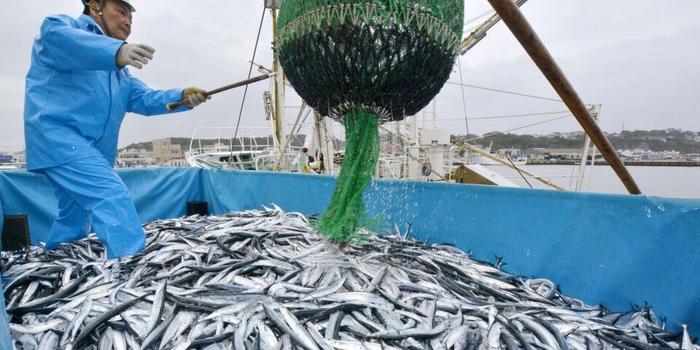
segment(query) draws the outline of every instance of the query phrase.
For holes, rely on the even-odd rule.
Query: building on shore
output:
[[[172,144],[171,139],[158,139],[152,141],[152,149],[142,148],[128,148],[118,152],[117,167],[143,167],[156,166],[177,167],[188,166],[187,161],[184,159],[180,144]]]
[[[528,150],[528,159],[539,161],[548,160],[580,160],[582,156],[582,150],[579,148],[533,148]]]
[[[700,153],[688,153],[686,156],[686,160],[691,161],[700,161]]]
[[[523,155],[524,153],[521,149],[517,148],[503,148],[495,151],[494,153],[501,156],[516,157]]]
[[[172,144],[170,139],[158,139],[152,141],[153,147],[153,153],[154,163],[157,165],[167,165],[172,160],[182,160],[183,156],[181,146],[176,144]]]
[[[1,166],[0,170],[4,170],[23,169],[26,167],[26,158],[25,151],[22,151],[13,153],[7,152],[0,152],[0,166]]]
[[[0,164],[9,164],[14,163],[14,158],[12,155],[5,153],[0,153]]]
[[[127,148],[127,149],[120,151],[118,155],[117,164],[120,167],[142,167],[149,166],[154,164],[153,159],[153,152],[143,148],[139,149],[135,148]]]
[[[654,151],[637,148],[633,150],[619,150],[618,152],[621,156],[623,160],[682,160],[683,158],[680,152],[675,150],[665,151]]]

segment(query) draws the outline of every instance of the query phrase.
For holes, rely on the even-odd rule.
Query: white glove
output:
[[[182,96],[182,100],[186,101],[185,104],[190,107],[193,108],[199,105],[211,97],[206,96],[206,91],[195,87],[190,87],[183,90]]]
[[[117,65],[122,67],[129,65],[140,69],[152,59],[155,49],[147,45],[141,44],[124,44],[119,50],[117,54]]]

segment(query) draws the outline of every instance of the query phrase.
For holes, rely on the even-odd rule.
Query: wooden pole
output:
[[[265,80],[269,78],[275,74],[265,74],[259,76],[248,79],[234,83],[212,90],[205,92],[205,96],[209,97],[213,95],[239,87],[247,85],[260,81]],[[170,103],[166,106],[169,111],[172,111],[180,106],[185,105],[187,101],[181,99],[181,101]]]
[[[588,110],[567,78],[518,7],[510,0],[488,0],[496,12],[511,31],[559,95],[609,164],[631,194],[641,194],[640,190],[611,144],[591,116]]]

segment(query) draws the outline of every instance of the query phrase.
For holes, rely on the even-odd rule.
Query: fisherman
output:
[[[309,159],[308,151],[308,147],[307,146],[303,146],[300,150],[300,152],[297,156],[293,162],[292,167],[292,171],[307,173],[309,172],[307,164]]]
[[[127,65],[140,69],[153,58],[154,49],[146,45],[125,42],[131,33],[133,7],[129,0],[80,0],[85,10],[77,19],[64,15],[46,17],[32,48],[31,64],[26,80],[24,119],[27,163],[28,170],[44,174],[56,190],[59,213],[44,244],[50,249],[61,243],[80,239],[86,236],[91,227],[106,247],[107,255],[109,259],[137,253],[144,248],[145,236],[137,212],[125,185],[113,169],[120,127],[126,111],[148,116],[168,113],[167,103],[183,100],[187,103],[174,111],[190,110],[206,100],[206,91],[197,88],[153,90],[131,74]]]

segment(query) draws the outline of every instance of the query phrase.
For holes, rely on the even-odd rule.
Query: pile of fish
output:
[[[697,349],[686,332],[668,332],[649,308],[638,308],[628,313],[615,313],[562,295],[550,280],[525,279],[505,273],[495,266],[470,259],[466,253],[448,245],[426,244],[407,238],[407,232],[381,236],[364,231],[364,242],[342,246],[324,240],[301,214],[266,208],[259,211],[236,212],[222,216],[194,217],[153,222],[145,226],[148,238],[145,251],[127,259],[107,260],[100,244],[93,236],[49,251],[38,248],[2,255],[2,274],[5,281],[5,295],[15,346],[19,349],[238,349],[303,349],[307,350],[394,349]]]

